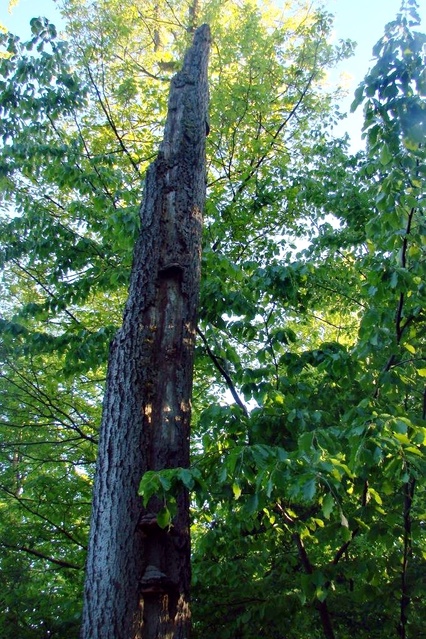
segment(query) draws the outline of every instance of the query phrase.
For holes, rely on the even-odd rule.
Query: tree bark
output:
[[[164,137],[157,158],[148,169],[141,211],[141,231],[135,247],[129,292],[122,325],[111,345],[96,472],[85,586],[81,639],[183,639],[188,637],[190,624],[189,603],[190,571],[189,507],[187,492],[179,493],[177,514],[170,530],[158,528],[155,516],[161,505],[154,500],[144,509],[137,489],[145,471],[188,466],[193,359],[199,291],[202,225],[206,178],[205,153],[208,101],[207,71],[210,33],[206,24],[195,31],[193,46],[187,51],[182,70],[172,79]]]

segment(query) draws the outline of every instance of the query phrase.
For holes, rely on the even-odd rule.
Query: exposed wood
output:
[[[148,169],[141,212],[141,231],[135,249],[128,299],[121,328],[111,346],[96,474],[81,639],[183,639],[189,635],[190,540],[188,495],[183,491],[178,498],[178,513],[169,532],[156,526],[155,511],[161,504],[150,503],[148,513],[137,494],[142,475],[148,470],[188,466],[192,373],[200,274],[202,219],[205,196],[205,143],[208,101],[207,69],[210,35],[208,25],[203,25],[195,32],[193,45],[186,55],[182,70],[172,79],[164,138],[157,158]]]

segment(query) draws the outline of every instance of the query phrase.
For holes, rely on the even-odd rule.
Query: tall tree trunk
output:
[[[210,32],[206,24],[195,31],[193,44],[186,54],[182,70],[172,79],[164,138],[157,158],[148,169],[141,211],[141,232],[136,244],[128,299],[121,328],[111,346],[95,483],[85,589],[82,639],[183,639],[188,636],[190,621],[188,602],[190,581],[189,507],[187,492],[178,496],[178,512],[169,531],[156,526],[155,512],[161,505],[151,502],[145,511],[137,493],[141,478],[146,471],[189,466],[190,406],[197,306],[199,294],[202,218],[205,196],[205,144],[208,102],[207,70]]]

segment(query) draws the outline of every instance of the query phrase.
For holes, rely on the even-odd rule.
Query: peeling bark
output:
[[[137,492],[142,475],[149,470],[188,466],[193,359],[200,274],[202,219],[205,196],[205,143],[208,101],[207,70],[210,35],[208,25],[203,25],[195,32],[193,45],[186,54],[182,70],[172,79],[164,137],[157,158],[148,169],[141,211],[141,230],[135,249],[129,292],[122,325],[111,345],[96,474],[86,575],[82,639],[183,639],[189,636],[190,623],[189,604],[190,570],[189,508],[187,492],[178,496],[178,511],[169,532],[156,526],[155,511],[159,504],[151,503],[147,513]]]

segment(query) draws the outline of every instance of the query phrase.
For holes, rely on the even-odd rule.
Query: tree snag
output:
[[[128,298],[121,327],[111,345],[96,472],[85,588],[82,639],[183,639],[189,635],[190,618],[188,606],[190,579],[189,503],[187,491],[182,491],[177,498],[177,514],[170,529],[163,530],[156,525],[156,512],[161,505],[152,500],[144,510],[137,489],[145,471],[189,466],[190,407],[197,308],[199,293],[202,223],[206,181],[205,150],[208,102],[207,70],[210,32],[205,24],[195,31],[193,44],[186,54],[182,70],[172,79],[164,137],[157,158],[148,169],[141,211],[141,231],[135,247]]]

